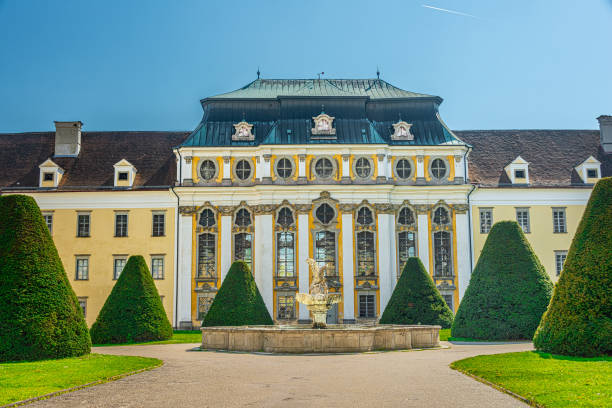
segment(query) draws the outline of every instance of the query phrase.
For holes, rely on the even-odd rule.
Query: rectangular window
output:
[[[89,278],[89,257],[87,256],[78,256],[76,259],[76,271],[75,280],[88,280]]]
[[[216,279],[216,243],[217,245],[216,235],[209,233],[201,233],[198,238],[198,261],[197,278],[207,278]]]
[[[124,213],[116,213],[115,216],[115,237],[127,237],[128,235],[128,214]]]
[[[400,276],[405,264],[409,257],[413,257],[416,256],[416,233],[409,231],[402,231],[397,234],[398,238],[398,261],[399,261],[397,277],[399,279]]]
[[[587,178],[598,178],[598,173],[597,169],[587,169]]]
[[[43,217],[46,224],[51,235],[53,234],[53,214],[47,213],[43,213]]]
[[[335,233],[331,231],[319,231],[315,233],[315,249],[314,258],[320,268],[327,265],[327,268],[325,272],[326,276],[337,276],[336,267],[336,248]]]
[[[47,172],[43,173],[43,181],[50,181],[50,182],[54,181],[54,173],[50,172]]]
[[[241,260],[245,262],[249,267],[252,272],[252,234],[248,233],[238,233],[234,235],[234,260]]]
[[[87,317],[87,297],[78,297],[78,301],[79,305],[82,310],[84,318],[85,317]]]
[[[160,280],[164,279],[164,257],[162,256],[153,256],[151,260],[151,271],[153,279]]]
[[[515,178],[518,179],[524,179],[526,177],[525,174],[525,170],[515,170]]]
[[[375,294],[359,294],[359,318],[376,318],[375,304],[376,298]]]
[[[453,295],[451,294],[443,294],[442,296],[448,306],[451,310],[452,311],[454,311],[453,306]]]
[[[128,180],[128,172],[119,172],[118,175],[118,180],[124,180],[122,181]]]
[[[203,295],[199,295],[197,299],[197,320],[203,320],[211,306],[214,299],[214,294],[208,293]]]
[[[561,273],[567,256],[567,251],[555,251],[555,262],[556,276],[560,276]]]
[[[488,208],[481,208],[480,211],[480,233],[485,234],[489,233],[493,223],[492,216],[492,209]]]
[[[295,319],[295,296],[288,294],[284,294],[277,297],[277,319]]]
[[[89,237],[90,235],[90,214],[78,214],[77,217],[77,236],[80,237]]]
[[[452,277],[453,275],[452,253],[451,242],[451,236],[449,232],[445,231],[438,231],[433,233],[434,259],[434,276],[439,277]]]
[[[295,234],[292,232],[283,232],[277,232],[277,264],[276,266],[277,276],[282,277],[295,277],[295,255],[294,240]]]
[[[161,213],[155,213],[153,214],[152,225],[152,236],[156,237],[160,237],[165,235],[165,214]]]
[[[517,222],[525,234],[526,233],[530,233],[530,225],[529,212],[529,208],[516,208],[516,218]]]
[[[374,233],[370,231],[359,231],[356,235],[356,254],[357,266],[356,270],[357,276],[376,276],[375,257],[376,252],[375,247],[375,240]]]
[[[118,279],[128,259],[124,256],[119,256],[121,257],[116,257],[114,258],[113,267],[113,279],[116,280]]]
[[[553,208],[553,233],[567,233],[566,219],[566,215],[565,208]]]

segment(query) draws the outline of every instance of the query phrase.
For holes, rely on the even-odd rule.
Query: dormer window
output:
[[[65,171],[49,158],[46,161],[39,165],[40,170],[39,181],[39,187],[50,188],[56,188],[59,184],[62,177]]]
[[[322,111],[318,116],[313,117],[314,127],[310,130],[315,139],[335,139],[336,135],[336,130],[333,126],[333,122],[335,118],[330,116],[326,114]]]
[[[504,168],[512,184],[529,184],[529,163],[520,156],[519,156]]]
[[[233,141],[254,141],[254,134],[252,133],[253,125],[254,124],[250,124],[244,120],[238,123],[233,125],[235,130],[234,134],[232,136]]]
[[[586,160],[579,165],[574,168],[582,180],[586,184],[595,184],[601,177],[601,163],[591,155]]]
[[[113,165],[114,169],[114,187],[133,187],[134,181],[137,171],[135,167],[131,163],[124,159]]]
[[[394,132],[391,137],[392,140],[413,140],[414,138],[410,131],[412,124],[400,120],[398,123],[393,124]]]

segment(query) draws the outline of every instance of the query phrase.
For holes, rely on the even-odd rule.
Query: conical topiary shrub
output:
[[[244,261],[235,261],[231,266],[202,324],[204,326],[232,326],[255,325],[272,325],[273,322],[263,300],[248,266]]]
[[[164,309],[159,295],[146,262],[142,256],[131,256],[127,262],[90,331],[92,340],[96,344],[104,344],[155,341],[168,339],[172,337],[173,331]]]
[[[612,355],[612,178],[600,179],[594,188],[569,250],[561,275],[557,283],[549,306],[534,337],[534,345],[539,350],[556,354],[580,356]]]
[[[431,277],[427,272],[419,258],[411,257],[407,261],[394,290],[380,320],[380,324],[416,324],[439,325],[443,328],[449,328],[453,320],[453,314],[435,286]]]
[[[70,357],[83,355],[90,352],[91,342],[85,321],[76,296],[69,282],[57,251],[46,224],[36,203],[31,197],[19,195],[0,196],[0,362]]]
[[[550,300],[553,284],[536,256],[518,224],[513,221],[503,221],[495,224],[490,231],[477,264],[472,274],[470,282],[456,314],[451,331],[452,337],[457,337],[490,340],[531,339]]]

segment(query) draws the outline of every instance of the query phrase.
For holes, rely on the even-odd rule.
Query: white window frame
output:
[[[89,211],[77,211],[77,218],[76,227],[77,231],[76,232],[76,236],[79,238],[87,238],[91,237],[92,221],[91,212]],[[87,216],[88,220],[87,234],[85,235],[80,235],[79,220],[81,216]]]
[[[162,237],[166,236],[166,211],[152,211],[152,216],[151,220],[152,222],[151,227],[152,225],[151,236],[154,237]],[[163,223],[162,234],[160,235],[156,235],[155,232],[155,217],[158,216],[162,216],[163,218]]]
[[[83,317],[86,318],[87,316],[87,308],[88,304],[87,303],[88,297],[84,296],[79,296],[77,298],[79,306],[81,309],[83,313]]]
[[[568,252],[567,250],[556,250],[555,252],[554,250],[555,262],[555,266],[556,276],[560,276],[561,273],[563,269],[565,261],[566,261]],[[559,257],[563,257],[563,260],[561,264],[561,268],[559,268]]]
[[[483,234],[488,234],[490,231],[493,225],[493,208],[491,207],[482,207],[480,208],[479,209],[479,213],[480,219],[479,217],[480,225],[480,233]],[[488,224],[483,223],[483,214],[488,214],[489,220],[488,219]]]
[[[568,230],[567,225],[567,212],[565,207],[552,207],[552,213],[553,229],[553,233],[558,234],[563,234],[567,233]],[[562,230],[557,231],[556,226],[555,213],[560,212],[564,215],[563,216]]]
[[[44,221],[48,228],[50,235],[53,236],[53,225],[54,219],[53,215],[54,215],[52,211],[43,211],[42,213]],[[51,218],[46,218],[49,217]]]
[[[519,225],[523,231],[523,233],[527,234],[531,233],[530,222],[530,208],[528,207],[515,207],[515,212],[516,220]],[[527,217],[526,223],[526,227],[522,225],[520,220],[519,219],[519,213],[520,213],[522,212],[526,213]]]
[[[164,280],[165,278],[165,254],[152,254],[151,257],[151,274],[153,279],[156,280]],[[156,277],[154,273],[154,269],[155,261],[157,260],[161,260],[161,277]]]
[[[113,255],[113,256],[112,275],[113,273],[112,279],[115,280],[119,279],[121,273],[125,267],[126,263],[127,263],[128,255]],[[122,270],[117,275],[116,267],[119,260],[125,261]]]
[[[85,281],[89,280],[90,272],[91,274],[90,265],[91,267],[90,259],[90,255],[76,255],[75,258],[75,281]],[[79,278],[79,261],[86,261],[86,270],[85,268],[86,277],[84,278]]]
[[[127,211],[115,211],[114,216],[114,237],[123,238],[128,237],[129,235],[129,212]],[[118,230],[117,229],[119,216],[124,216],[126,217],[125,230],[125,234],[123,235],[119,235],[117,234]]]
[[[359,290],[357,293],[357,315],[359,319],[365,319],[363,320],[372,319],[376,319],[378,315],[377,300],[377,291],[371,291]],[[361,296],[373,296],[373,316],[361,316]]]

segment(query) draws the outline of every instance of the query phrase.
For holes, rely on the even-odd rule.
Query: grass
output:
[[[188,330],[175,330],[171,339],[167,340],[147,342],[130,343],[112,344],[93,344],[97,347],[104,346],[114,346],[137,345],[167,344],[195,343],[201,343],[202,339],[201,331],[197,330],[192,331]]]
[[[525,352],[478,356],[451,363],[452,368],[477,376],[528,399],[532,405],[547,407],[600,407],[612,405],[612,357],[586,358],[561,356],[531,351]]]
[[[109,382],[113,377],[139,370],[156,367],[162,364],[161,360],[150,358],[127,356],[120,356],[97,354],[91,354],[80,357],[28,362],[0,363],[0,406],[40,396],[65,389],[79,386],[93,382]]]
[[[450,337],[450,330],[452,329],[448,328],[450,329],[441,329],[439,332],[440,341],[448,341]]]

